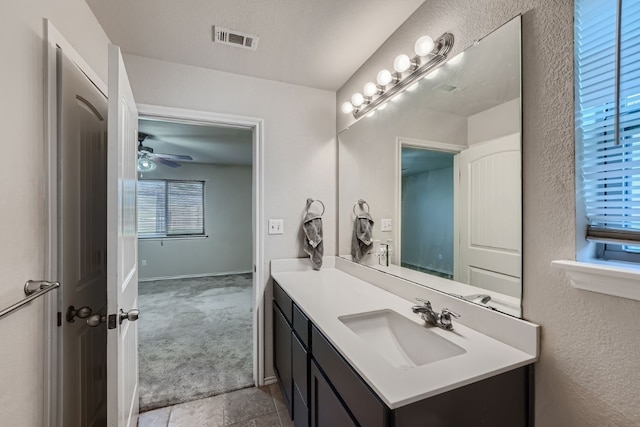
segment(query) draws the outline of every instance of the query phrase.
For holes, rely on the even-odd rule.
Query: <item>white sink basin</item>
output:
[[[342,316],[337,318],[362,339],[366,342],[370,349],[382,357],[395,367],[404,370],[417,367],[465,353],[465,349],[453,343],[439,335],[399,314],[392,310],[380,310]]]

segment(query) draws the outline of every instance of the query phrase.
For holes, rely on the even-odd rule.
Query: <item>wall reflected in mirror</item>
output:
[[[372,116],[363,118],[339,135],[339,253],[349,259],[354,219],[353,206],[360,198],[367,201],[373,221],[373,248],[361,263],[380,270],[520,317],[521,277],[521,186],[520,17],[516,17],[425,77],[414,91],[408,91],[390,101]],[[386,266],[379,255],[388,244],[390,265]],[[390,221],[391,229],[380,227]]]

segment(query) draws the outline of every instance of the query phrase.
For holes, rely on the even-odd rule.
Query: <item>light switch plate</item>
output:
[[[381,232],[391,232],[392,230],[392,219],[381,219]]]
[[[272,235],[279,234],[283,234],[284,230],[283,229],[283,220],[281,219],[269,219],[269,225],[268,234]]]

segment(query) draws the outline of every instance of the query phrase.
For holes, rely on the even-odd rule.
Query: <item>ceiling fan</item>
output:
[[[187,155],[170,154],[162,153],[154,153],[153,148],[143,145],[143,141],[150,135],[142,132],[138,132],[138,156],[137,167],[139,171],[146,172],[154,170],[158,163],[174,168],[180,167],[182,165],[178,162],[194,160],[191,156]]]

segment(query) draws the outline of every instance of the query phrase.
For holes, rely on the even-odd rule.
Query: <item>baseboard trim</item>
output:
[[[243,274],[252,273],[251,269],[246,271],[235,271],[219,273],[211,273],[197,274],[185,275],[165,276],[149,278],[143,278],[138,280],[138,282],[145,282],[161,280],[170,280],[190,278],[199,278],[204,277],[219,276],[239,274]]]
[[[277,379],[275,376],[272,376],[264,378],[264,385],[268,385],[272,384],[277,383]]]

